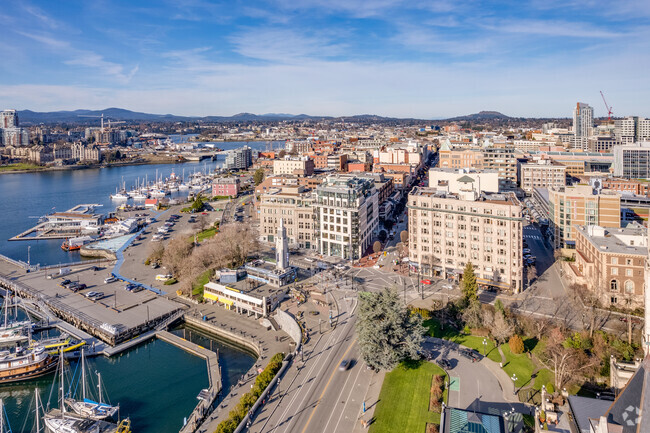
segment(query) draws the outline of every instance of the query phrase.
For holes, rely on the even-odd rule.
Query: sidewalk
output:
[[[358,418],[360,421],[356,423],[352,433],[359,433],[367,431],[368,429],[363,427],[361,420],[366,421],[370,425],[373,419],[376,406],[379,401],[379,397],[385,376],[386,372],[382,370],[373,374],[373,377],[368,386],[364,400],[366,407],[366,412],[363,414],[361,410]]]

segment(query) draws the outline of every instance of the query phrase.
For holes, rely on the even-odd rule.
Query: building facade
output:
[[[352,260],[359,259],[372,244],[374,236],[378,233],[379,215],[378,193],[373,180],[368,178],[345,175],[335,175],[327,177],[323,183],[316,188],[316,201],[318,228],[320,237],[318,249],[321,254]]]
[[[534,188],[558,188],[566,186],[566,166],[553,164],[522,164],[520,170],[521,179],[520,184],[521,188],[528,194],[532,194]]]
[[[580,184],[575,186],[559,188],[552,188],[548,189],[549,199],[549,216],[554,236],[555,248],[566,248],[571,249],[575,248],[575,238],[574,225],[598,225],[603,227],[620,228],[621,197],[618,192],[606,190],[596,191],[589,185]]]
[[[235,177],[231,177],[227,178],[218,178],[213,182],[212,187],[212,196],[228,196],[234,198],[238,196],[240,191],[240,182],[239,178]]]
[[[281,175],[285,174],[290,175],[294,175],[309,176],[314,174],[314,160],[307,158],[287,158],[279,160],[273,160],[273,175]]]
[[[415,188],[408,198],[409,226],[409,259],[424,275],[439,275],[445,278],[459,279],[467,262],[473,264],[479,285],[519,293],[523,288],[522,225],[522,208],[514,193],[492,194],[477,191],[473,182],[467,182],[456,192],[440,191],[434,188]]]
[[[252,149],[247,146],[242,147],[244,148],[237,149],[229,152],[226,156],[224,164],[224,168],[228,170],[245,170],[249,168],[252,164]]]
[[[646,179],[650,178],[650,142],[644,142],[635,144],[616,146],[613,150],[614,159],[613,168],[613,173],[615,177],[632,178],[639,178]]]
[[[593,118],[593,108],[585,103],[578,102],[573,111],[573,131],[576,138],[581,138],[585,139],[593,135],[593,127],[594,123]]]
[[[318,248],[317,214],[312,192],[304,186],[296,185],[286,185],[281,187],[271,188],[260,196],[259,212],[260,232],[260,237],[262,241],[274,243],[280,225],[280,221],[283,220],[289,246],[309,250],[314,250]]]
[[[633,309],[637,307],[643,307],[644,293],[644,278],[645,260],[648,254],[647,239],[647,230],[641,225],[635,223],[623,228],[606,228],[598,226],[576,226],[576,260],[575,265],[582,281],[604,305],[615,305],[620,307]]]

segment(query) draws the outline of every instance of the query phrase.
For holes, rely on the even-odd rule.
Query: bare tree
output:
[[[162,259],[165,249],[164,245],[163,244],[158,242],[159,243],[153,243],[155,244],[151,247],[148,259],[151,262],[160,262]]]
[[[376,254],[380,252],[381,250],[381,242],[379,241],[375,241],[373,244],[373,252]]]
[[[588,330],[590,338],[593,337],[594,331],[601,328],[605,325],[610,316],[609,312],[601,308],[598,293],[607,288],[601,284],[595,285],[596,293],[590,289],[585,285],[572,284],[569,288],[569,293],[574,299],[574,303],[582,317],[584,329]]]
[[[186,259],[190,256],[193,246],[194,245],[183,238],[177,238],[171,240],[166,247],[162,259],[163,264],[172,275],[177,276],[181,275],[181,271],[186,264]]]
[[[551,332],[546,349],[541,355],[541,361],[554,373],[555,379],[555,389],[560,391],[572,378],[576,378],[580,374],[585,372],[599,364],[599,358],[587,356],[583,350],[566,347],[563,343],[562,338],[555,338],[552,336],[560,331],[556,328]]]
[[[197,217],[195,225],[195,228],[200,231],[204,231],[205,230],[209,227],[209,223],[207,215],[202,215],[202,214]]]
[[[494,320],[491,325],[491,332],[498,344],[502,344],[506,341],[512,336],[514,332],[514,328],[512,324],[508,318],[503,314],[498,312],[494,314]]]
[[[400,232],[400,239],[403,244],[407,244],[409,236],[407,231],[405,230],[404,230]]]

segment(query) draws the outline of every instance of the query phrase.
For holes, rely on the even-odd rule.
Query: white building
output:
[[[443,189],[447,188],[448,191],[454,193],[458,192],[461,184],[459,180],[468,176],[474,180],[478,189],[485,192],[495,193],[499,192],[499,175],[498,171],[494,170],[450,169],[446,168],[433,168],[429,170],[429,187],[434,188]]]
[[[593,127],[594,123],[593,118],[593,108],[587,104],[578,102],[573,111],[573,131],[576,138],[586,138],[593,135]]]

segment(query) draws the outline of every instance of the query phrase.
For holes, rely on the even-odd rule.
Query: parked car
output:
[[[446,370],[453,369],[449,360],[445,358],[442,358],[436,362],[442,368]]]
[[[421,280],[421,283],[427,285],[431,285],[432,283],[432,281],[428,279],[423,279],[425,280]]]
[[[169,274],[159,274],[154,278],[158,281],[167,281],[171,279],[173,275]]]
[[[106,284],[111,283],[117,281],[117,278],[114,276],[110,276],[106,278],[105,277],[104,282]]]
[[[72,284],[72,281],[68,279],[64,279],[66,280],[61,281],[58,285],[63,288],[67,288],[68,285]]]
[[[144,286],[138,285],[132,290],[133,293],[137,293],[144,290],[146,288],[142,287]]]
[[[95,300],[98,299],[104,295],[103,292],[89,291],[91,292],[86,293],[85,296],[87,298]]]
[[[528,248],[525,248],[521,251],[525,254],[530,254],[531,252],[532,251]]]
[[[128,291],[132,291],[136,286],[136,285],[132,283],[129,283],[123,288]]]
[[[470,360],[472,360],[472,362],[475,362],[480,360],[480,354],[474,350],[468,349],[462,349],[459,351],[461,355]]]

